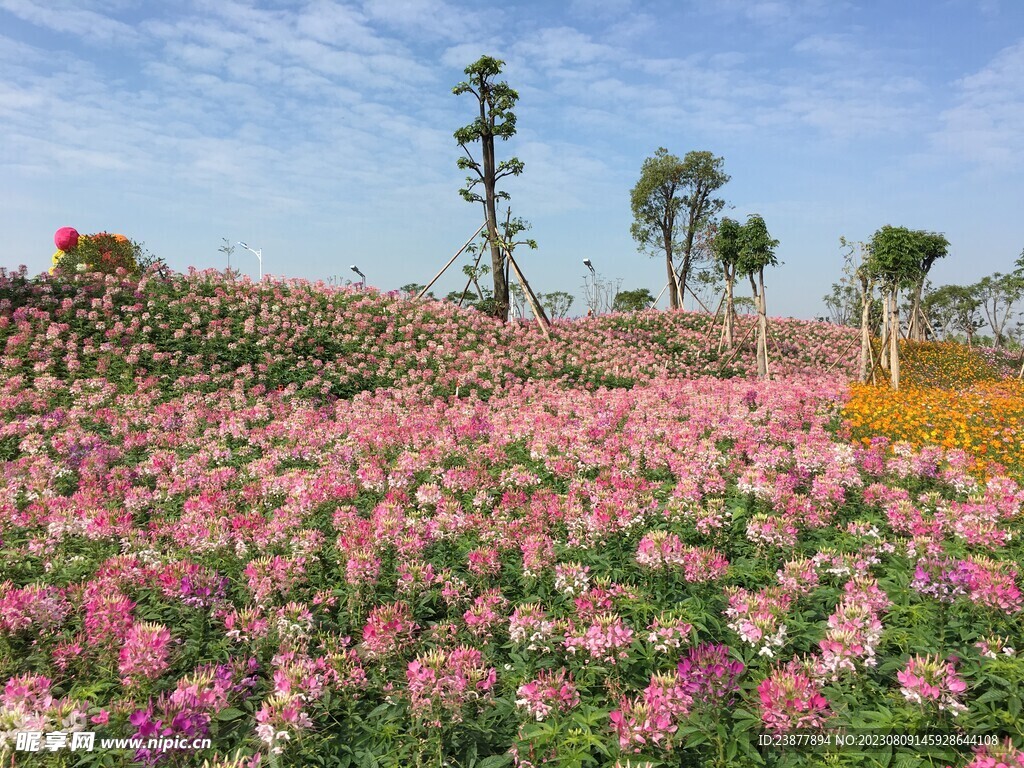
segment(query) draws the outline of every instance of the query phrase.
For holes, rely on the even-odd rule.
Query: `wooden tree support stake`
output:
[[[487,222],[485,221],[453,256],[449,261],[422,290],[418,295],[417,299],[423,298],[426,293],[442,275],[454,262],[479,234],[484,228]]]
[[[510,251],[505,251],[507,262],[515,273],[526,295],[543,334],[547,340],[551,339],[549,330],[550,322],[515,260],[514,260]]]
[[[656,307],[661,298],[669,287],[670,283],[666,283],[666,284],[658,295],[658,296],[652,304],[652,307]]]
[[[688,291],[695,300],[702,308],[705,312],[710,314],[711,310],[707,307],[690,287],[686,286],[684,291]]]
[[[458,306],[462,307],[469,290],[469,288],[473,280],[473,275],[470,275],[458,302]],[[474,272],[478,266],[484,251],[481,250],[477,255],[473,267]]]
[[[873,385],[877,383],[875,378],[876,368],[879,368],[882,361],[881,358],[881,353],[877,363],[874,359],[872,350],[871,356],[872,364],[871,374]],[[884,339],[880,348],[880,353],[883,351],[890,340],[891,334],[891,328],[886,334]]]
[[[842,352],[840,356],[836,358],[832,365],[825,371],[826,375],[831,372],[856,344],[862,341],[859,334],[850,345]]]
[[[759,323],[753,322],[745,335],[735,347],[729,358],[724,362],[720,368],[719,373],[720,374],[724,371],[725,367],[730,363],[753,332],[757,327]]]

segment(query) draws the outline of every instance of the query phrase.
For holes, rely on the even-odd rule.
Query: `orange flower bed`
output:
[[[883,379],[878,386],[853,384],[844,414],[853,439],[868,443],[873,436],[885,436],[894,441],[906,441],[917,447],[928,445],[963,450],[975,458],[975,470],[982,475],[1003,471],[1024,480],[1024,383],[1014,379],[1004,379],[998,369],[1001,365],[991,354],[951,342],[901,342],[902,387],[894,392]]]

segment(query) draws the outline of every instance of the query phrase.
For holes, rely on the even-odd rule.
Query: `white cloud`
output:
[[[572,14],[587,19],[607,20],[612,18],[624,16],[632,10],[633,6],[632,0],[570,0],[569,9]]]
[[[713,3],[708,3],[704,7],[707,12],[742,19],[758,25],[775,27],[798,24],[811,20],[824,18],[848,7],[849,3],[844,0],[717,0]]]
[[[125,41],[133,39],[135,35],[132,26],[109,16],[99,10],[92,10],[70,0],[53,0],[44,4],[28,0],[0,0],[0,8],[31,24],[60,33],[74,33],[84,42],[108,42],[115,39]],[[99,8],[118,10],[122,8],[122,3],[97,4]]]
[[[1015,169],[1021,167],[1024,150],[1024,133],[1020,130],[1024,122],[1024,39],[998,53],[984,68],[957,81],[954,85],[956,92],[955,105],[941,113],[942,128],[932,135],[933,144],[939,149],[990,169]]]
[[[595,42],[588,36],[571,27],[543,28],[519,41],[512,49],[515,54],[530,65],[532,69],[546,70],[575,65],[582,65],[621,58],[621,52],[611,46]]]
[[[466,6],[457,6],[444,0],[364,0],[363,8],[368,17],[391,28],[438,40],[462,40],[476,35],[485,27],[504,17],[505,13],[501,8],[488,3],[485,10],[478,11]]]
[[[816,33],[803,38],[792,47],[795,52],[809,54],[827,58],[842,57],[846,58],[857,55],[861,48],[850,33]]]

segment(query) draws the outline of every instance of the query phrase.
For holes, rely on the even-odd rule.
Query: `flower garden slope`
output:
[[[208,271],[171,278],[26,281],[16,275],[0,274],[0,325],[5,375],[52,376],[66,382],[100,376],[128,392],[150,377],[167,396],[196,390],[210,392],[231,386],[255,393],[282,388],[297,395],[323,400],[386,387],[419,386],[436,395],[475,390],[484,395],[512,381],[545,380],[572,386],[628,386],[660,376],[734,375],[750,373],[752,354],[741,349],[730,360],[716,354],[708,317],[694,313],[643,313],[558,323],[549,344],[531,324],[499,325],[485,315],[444,302],[422,301],[295,280],[263,283],[229,280]],[[777,354],[772,366],[779,375],[827,369],[852,332],[832,326],[780,320],[774,323]],[[848,372],[854,363],[847,355],[835,369]]]
[[[1024,663],[1009,640],[1024,633],[1020,585],[1022,488],[1006,477],[980,482],[940,449],[888,451],[836,442],[827,427],[845,399],[841,378],[791,378],[778,382],[659,379],[628,389],[598,392],[514,381],[488,400],[426,398],[421,387],[368,391],[322,408],[275,391],[257,397],[237,387],[170,397],[150,379],[128,394],[100,376],[69,382],[21,374],[2,381],[4,457],[0,479],[0,684],[0,718],[8,730],[69,728],[86,716],[105,735],[211,736],[219,754],[260,752],[266,765],[408,766],[419,762],[496,766],[513,750],[518,765],[761,765],[819,765],[818,753],[757,753],[756,733],[790,726],[1005,734],[1024,739],[1019,712]],[[969,749],[924,752],[903,748],[898,759],[965,765]],[[112,764],[188,764],[196,755],[102,755]],[[46,758],[18,754],[18,765],[44,765]]]

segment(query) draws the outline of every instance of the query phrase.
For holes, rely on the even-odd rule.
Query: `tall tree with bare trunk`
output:
[[[495,152],[495,138],[506,140],[516,133],[516,116],[512,110],[519,98],[518,93],[505,82],[494,79],[501,73],[504,61],[488,56],[483,56],[464,70],[469,79],[455,86],[452,92],[456,95],[471,93],[478,101],[478,115],[473,122],[455,131],[454,137],[466,156],[458,159],[458,168],[472,172],[460,193],[466,201],[483,204],[485,213],[487,238],[492,258],[491,271],[493,278],[493,315],[503,322],[507,322],[509,311],[509,293],[505,255],[502,248],[497,217],[497,201],[510,199],[508,194],[497,189],[498,182],[503,178],[520,175],[525,166],[517,157],[497,162]],[[470,152],[468,145],[481,142],[481,161],[477,161]],[[483,195],[477,191],[478,186],[482,186]]]
[[[725,204],[724,199],[714,197],[715,192],[730,181],[730,176],[724,172],[724,158],[714,156],[710,151],[690,151],[684,157],[682,165],[682,205],[683,211],[681,261],[678,277],[679,303],[683,304],[690,272],[698,258],[701,234],[705,233]]]

